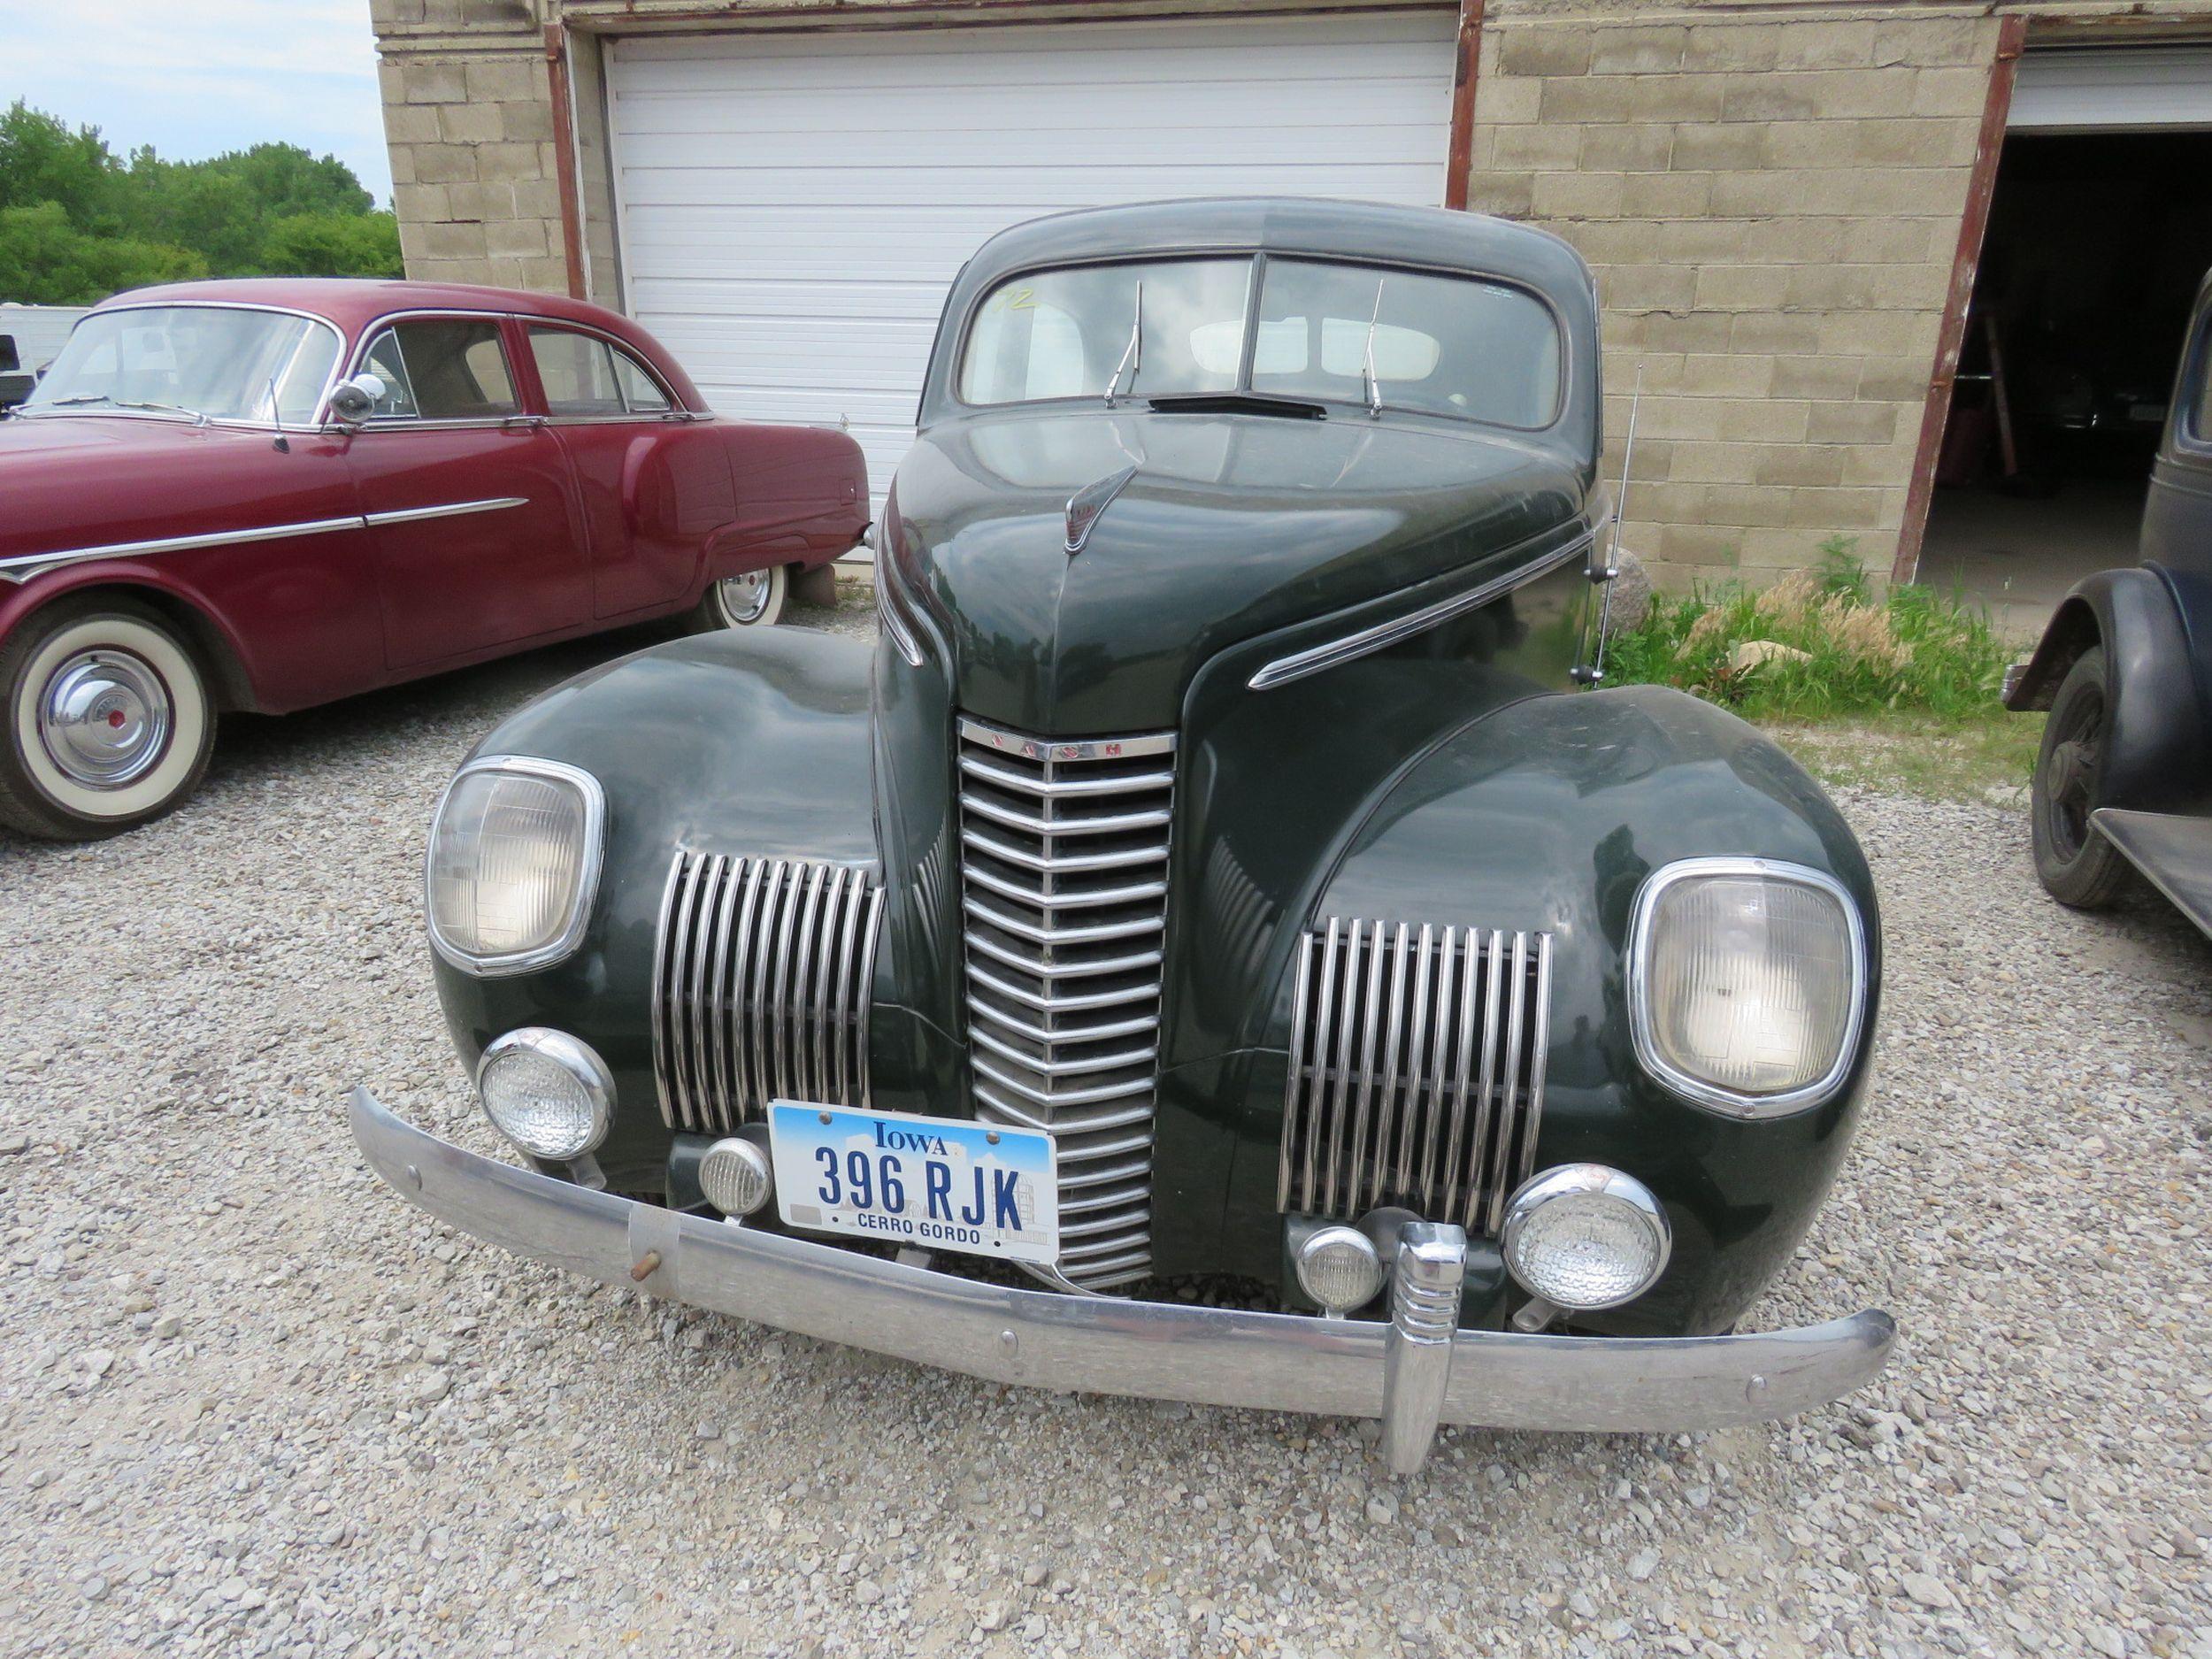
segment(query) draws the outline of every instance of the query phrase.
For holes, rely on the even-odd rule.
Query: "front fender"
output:
[[[705,634],[636,653],[571,680],[495,726],[477,746],[474,756],[516,755],[566,762],[599,780],[608,804],[602,874],[583,943],[576,954],[541,972],[482,979],[436,960],[437,986],[454,1042],[472,1066],[491,1039],[523,1025],[549,1025],[584,1035],[614,1071],[618,1102],[613,1126],[598,1158],[615,1187],[658,1189],[668,1150],[653,1077],[650,997],[660,905],[675,850],[874,864],[877,856],[870,795],[868,649],[859,642],[808,630]]]
[[[2162,571],[2146,565],[2099,572],[2078,583],[2059,606],[2028,664],[2005,701],[2015,710],[2048,710],[2067,673],[2084,651],[2101,644],[2106,654],[2110,707],[2095,804],[2165,811],[2198,807],[2203,798],[2208,722],[2194,674],[2184,621],[2172,588]]]
[[[1838,879],[1865,920],[1870,955],[1869,1028],[1878,1000],[1880,941],[1872,879],[1850,830],[1815,782],[1778,748],[1734,716],[1675,691],[1644,687],[1520,700],[1458,729],[1399,778],[1363,819],[1311,915],[1551,933],[1554,941],[1548,1084],[1533,1168],[1588,1159],[1620,1167],[1649,1185],[1669,1210],[1675,1256],[1658,1286],[1629,1307],[1586,1320],[1591,1328],[1624,1332],[1712,1332],[1732,1324],[1802,1239],[1841,1157],[1870,1066],[1870,1045],[1862,1040],[1850,1076],[1827,1104],[1767,1123],[1725,1118],[1675,1095],[1640,1070],[1629,1033],[1624,951],[1634,897],[1648,873],[1678,859],[1719,855],[1755,856],[1809,866]],[[1277,995],[1267,1066],[1255,1065],[1248,1121],[1232,1183],[1234,1211],[1272,1210],[1291,988],[1286,977]]]

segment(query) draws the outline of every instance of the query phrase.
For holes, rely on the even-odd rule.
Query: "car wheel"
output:
[[[2055,695],[2046,725],[2032,787],[2031,817],[2034,864],[2040,881],[2055,899],[2075,908],[2093,909],[2111,904],[2124,887],[2130,872],[2125,859],[2091,824],[2108,735],[2110,699],[2105,655],[2101,647],[2086,650],[2074,664]]]
[[[701,603],[699,620],[702,629],[762,627],[780,623],[789,603],[791,584],[788,566],[780,565],[711,581]]]
[[[6,733],[0,746],[0,823],[47,840],[87,841],[114,834],[171,810],[196,787],[208,764],[217,721],[205,676],[191,649],[157,612],[131,602],[88,598],[80,603],[65,600],[29,618],[0,649],[0,690],[5,693]]]

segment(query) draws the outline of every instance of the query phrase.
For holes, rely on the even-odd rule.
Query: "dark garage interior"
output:
[[[2098,569],[2132,563],[2145,492],[2193,298],[2212,261],[2212,132],[2013,134],[2002,150],[1952,408],[1938,463],[1920,579],[1986,604],[2002,632],[2030,639],[2075,580]]]

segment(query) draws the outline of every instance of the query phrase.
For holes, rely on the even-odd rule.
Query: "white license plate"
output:
[[[1048,1264],[1058,1259],[1056,1147],[1051,1137],[1041,1132],[971,1121],[917,1117],[779,1100],[769,1109],[772,1155],[779,1215],[788,1227],[857,1234],[899,1244]]]

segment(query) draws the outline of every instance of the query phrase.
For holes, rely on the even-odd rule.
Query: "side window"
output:
[[[531,326],[528,335],[533,356],[543,388],[548,412],[555,416],[617,418],[627,412],[614,372],[608,347],[596,338],[565,329]]]
[[[631,412],[657,414],[669,412],[672,407],[668,396],[646,369],[624,349],[615,348],[613,353],[617,380],[627,408]]]
[[[440,319],[403,321],[378,334],[365,357],[365,367],[385,381],[388,395],[376,411],[377,418],[419,418],[431,420],[496,419],[520,411],[496,321]]]
[[[0,335],[0,373],[12,373],[19,370],[19,358],[18,348],[14,337],[8,335]]]
[[[2196,381],[2189,410],[2187,435],[2199,446],[2212,447],[2212,316],[2208,316],[2198,334],[2194,346],[2196,356],[2194,373]]]

